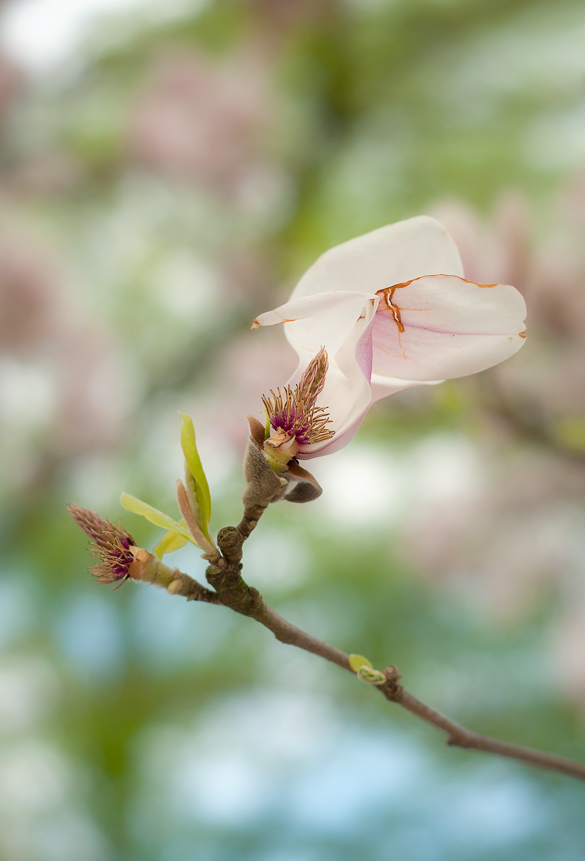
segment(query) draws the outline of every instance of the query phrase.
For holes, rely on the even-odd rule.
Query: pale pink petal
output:
[[[307,358],[307,363],[314,357],[321,347],[325,346],[331,358],[343,344],[359,318],[366,313],[367,305],[377,307],[379,299],[373,293],[368,296],[361,292],[341,292],[330,291],[315,295],[296,298],[272,311],[267,312],[256,318],[252,327],[280,324],[284,323],[287,338],[302,360]]]
[[[462,275],[463,271],[458,251],[450,235],[438,221],[427,216],[419,216],[414,218],[383,227],[339,245],[324,253],[299,281],[291,297],[291,302],[300,297],[331,291],[360,291],[366,293],[373,293],[397,283],[432,274],[445,274]]]
[[[298,456],[301,460],[333,452],[347,443],[360,424],[371,402],[370,380],[372,360],[372,339],[371,335],[377,303],[375,298],[370,298],[340,348],[334,353],[329,353],[329,366],[323,391],[316,404],[328,410],[332,423],[330,427],[336,432],[331,439],[318,443],[300,446]],[[291,383],[297,382],[306,366],[306,360],[301,359],[299,367],[291,379]],[[341,441],[352,428],[351,436]]]
[[[286,384],[293,386],[298,383],[308,364],[323,346],[327,350],[329,362],[324,388],[316,404],[327,409],[336,435],[329,440],[300,447],[298,457],[304,460],[333,449],[338,439],[364,415],[371,401],[370,378],[372,366],[372,327],[379,298],[373,294],[368,295],[358,292],[330,292],[298,298],[257,318],[255,325],[270,325],[284,322],[287,337],[299,356],[299,365]]]
[[[405,381],[406,385],[427,382],[433,382],[479,372],[513,355],[524,344],[526,307],[522,296],[510,285],[480,285],[455,276],[437,274],[396,285],[380,294],[380,300],[373,326],[373,372],[375,379],[389,377]],[[388,394],[395,392],[390,384]]]
[[[432,381],[415,381],[383,376],[376,374],[372,374],[371,380],[372,404],[379,400],[402,391],[409,388],[421,385],[436,385],[444,380]]]
[[[519,293],[508,285],[482,285],[464,280],[458,250],[444,227],[432,218],[421,216],[373,231],[326,252],[303,276],[287,304],[258,317],[253,326],[283,324],[287,338],[298,354],[300,363],[288,383],[294,385],[322,346],[327,349],[330,365],[318,405],[329,411],[335,436],[318,444],[300,446],[298,457],[305,459],[332,452],[346,445],[359,427],[370,405],[379,399],[416,385],[428,384],[481,371],[513,355],[524,343],[525,304]]]
[[[275,325],[310,318],[319,314],[334,311],[336,307],[344,305],[360,298],[359,291],[340,293],[330,290],[316,295],[301,297],[295,297],[285,304],[258,316],[251,325],[253,329],[260,326]]]
[[[297,456],[301,459],[309,459],[316,456],[322,456],[331,454],[345,447],[353,438],[361,426],[366,416],[369,406],[369,404],[348,428],[338,433],[319,449],[305,453],[299,453]]]

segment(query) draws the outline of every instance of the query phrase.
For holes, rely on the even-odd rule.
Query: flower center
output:
[[[300,381],[293,389],[287,385],[282,392],[280,388],[275,392],[271,390],[272,398],[262,397],[271,427],[276,431],[276,436],[279,445],[291,439],[302,445],[320,442],[332,437],[335,432],[325,426],[331,422],[326,408],[316,406],[316,400],[323,389],[328,368],[328,358],[326,350],[323,346],[303,374]]]

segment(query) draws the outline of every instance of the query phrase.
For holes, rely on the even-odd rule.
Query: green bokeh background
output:
[[[253,317],[281,303],[304,269],[327,247],[374,228],[458,200],[488,225],[504,194],[516,193],[530,213],[534,248],[554,229],[552,212],[583,166],[583,17],[581,3],[514,0],[350,0],[324,3],[214,0],[164,16],[139,11],[97,21],[74,60],[52,75],[34,75],[17,88],[2,120],[3,255],[16,231],[44,277],[50,269],[58,320],[32,303],[22,316],[46,320],[38,338],[5,340],[0,368],[13,383],[3,386],[0,599],[0,854],[7,861],[350,861],[484,861],[578,861],[585,849],[584,789],[577,781],[443,746],[441,735],[391,706],[353,678],[275,642],[263,629],[218,607],[197,606],[137,584],[113,593],[91,580],[83,537],[64,511],[72,500],[117,521],[124,489],[174,514],[173,480],[181,471],[178,409],[192,412],[210,470],[214,529],[238,519],[244,414],[259,410],[261,391],[236,392],[245,376],[293,366],[278,333],[248,332]],[[584,699],[562,687],[550,647],[584,576],[582,543],[551,577],[540,579],[516,612],[501,614],[468,558],[459,556],[434,576],[409,549],[410,527],[424,496],[417,453],[437,443],[437,458],[473,451],[497,486],[512,464],[522,482],[536,459],[550,458],[551,471],[582,473],[582,436],[564,450],[553,432],[517,421],[504,429],[482,383],[462,381],[389,399],[373,410],[349,449],[314,465],[325,495],[313,505],[274,505],[250,540],[246,577],[283,616],[345,650],[367,655],[375,666],[399,665],[409,691],[482,733],[585,760]],[[197,57],[211,71],[201,86],[208,94],[225,71],[233,89],[249,75],[257,92],[251,132],[229,124],[237,97],[226,106],[220,93],[200,121],[235,143],[235,166],[209,151],[189,170],[135,155],[128,120],[149,91],[161,57]],[[67,411],[55,407],[86,341],[85,326],[100,362],[114,368],[89,405],[73,395]],[[375,496],[394,468],[402,470],[391,515],[364,501],[360,463]],[[478,533],[483,542],[513,526],[504,511],[485,528],[462,523],[458,538]],[[161,533],[126,514],[123,524],[150,548]],[[552,336],[538,340],[520,370],[560,348]],[[202,578],[203,562],[187,549],[169,558]],[[582,524],[585,499],[580,485],[570,491],[571,522]],[[546,487],[534,533],[550,518]],[[111,416],[103,433],[96,417]],[[577,399],[571,421],[584,414]]]

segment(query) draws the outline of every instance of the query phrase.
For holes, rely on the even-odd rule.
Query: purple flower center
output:
[[[319,442],[331,438],[335,432],[325,426],[331,422],[326,408],[316,406],[316,401],[324,386],[328,365],[328,358],[325,349],[321,348],[316,357],[311,361],[294,390],[288,385],[283,392],[279,389],[275,392],[271,390],[272,398],[263,397],[263,401],[271,426],[275,430],[281,429],[302,445]]]

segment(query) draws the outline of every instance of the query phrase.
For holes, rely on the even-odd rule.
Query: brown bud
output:
[[[265,506],[281,497],[283,492],[283,486],[281,480],[270,466],[254,439],[250,435],[246,448],[244,459],[244,475],[246,482],[246,486],[243,497],[244,507]]]
[[[287,472],[283,473],[283,477],[287,482],[287,487],[284,493],[284,499],[291,502],[303,503],[315,500],[322,494],[322,488],[313,476],[306,470],[293,460],[288,465]]]

